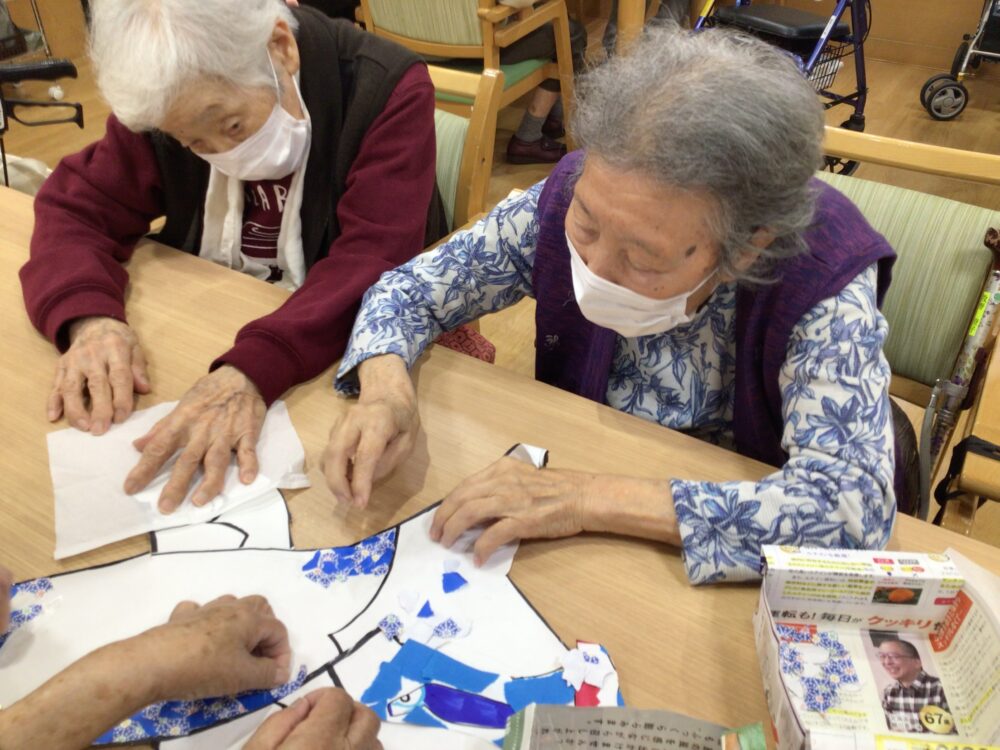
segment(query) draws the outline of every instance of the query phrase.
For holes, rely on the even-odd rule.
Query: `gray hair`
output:
[[[131,130],[150,130],[159,126],[175,99],[190,81],[204,76],[224,80],[242,88],[273,86],[273,75],[267,55],[267,45],[277,20],[284,19],[293,30],[298,25],[283,0],[96,0],[92,5],[90,52],[100,90],[118,119]]]
[[[580,146],[618,169],[637,171],[675,189],[708,192],[716,207],[709,226],[721,244],[720,268],[743,282],[765,282],[773,265],[806,249],[801,234],[812,223],[816,197],[808,181],[822,163],[823,111],[815,92],[787,54],[754,38],[718,29],[686,34],[673,25],[650,28],[625,56],[616,57],[582,77],[577,88],[578,103],[572,119],[572,133]],[[749,245],[757,229],[766,229],[775,238],[765,250]],[[735,265],[747,249],[761,253],[751,268],[739,271]]]

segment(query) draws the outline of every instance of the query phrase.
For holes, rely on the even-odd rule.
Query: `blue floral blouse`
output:
[[[759,481],[708,482],[673,479],[671,485],[688,575],[693,583],[747,580],[758,576],[761,544],[865,548],[881,548],[887,543],[895,517],[893,432],[888,390],[891,371],[882,351],[888,327],[875,302],[876,268],[872,265],[837,294],[817,304],[793,329],[780,379],[785,428],[781,444],[790,457],[781,469]],[[355,368],[368,357],[395,352],[411,365],[441,332],[509,306],[532,293],[532,269],[538,231],[537,204],[543,182],[504,201],[471,230],[387,273],[367,292],[337,376],[336,387],[344,395],[357,392]],[[607,391],[607,401],[614,408],[732,448],[735,366],[735,284],[721,284],[691,322],[662,334],[618,339]]]

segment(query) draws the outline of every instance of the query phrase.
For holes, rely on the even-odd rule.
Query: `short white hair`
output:
[[[160,126],[175,99],[191,81],[201,77],[219,78],[242,88],[273,86],[273,75],[268,58],[267,45],[277,21],[284,19],[293,30],[298,26],[284,0],[95,0],[91,9],[90,54],[95,69],[98,86],[117,118],[127,127],[135,131],[152,130]]]

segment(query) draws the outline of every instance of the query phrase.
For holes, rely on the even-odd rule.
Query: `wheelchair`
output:
[[[863,47],[870,28],[871,0],[838,0],[831,16],[824,16],[799,9],[744,0],[736,0],[735,6],[717,6],[717,0],[707,0],[700,13],[695,25],[696,30],[713,27],[730,27],[753,35],[784,50],[793,57],[803,74],[815,88],[826,109],[844,105],[853,110],[840,127],[863,133],[865,126],[864,110],[868,91]],[[835,78],[849,56],[854,58],[856,86],[852,92],[841,94],[831,91]],[[825,168],[832,172],[851,174],[858,168],[858,162],[827,156]]]

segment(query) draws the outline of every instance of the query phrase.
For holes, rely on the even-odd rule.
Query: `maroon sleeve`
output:
[[[64,158],[44,184],[34,201],[35,221],[28,262],[19,271],[28,316],[34,325],[63,351],[68,345],[65,325],[78,317],[100,315],[125,320],[124,293],[129,277],[121,263],[129,259],[138,240],[149,231],[150,222],[162,214],[160,176],[153,148],[147,137],[127,130],[113,115],[108,119],[105,136],[79,153]]]
[[[380,115],[374,121],[365,136],[347,178],[346,189],[336,208],[342,234],[330,246],[329,255],[310,268],[304,283],[276,312],[247,324],[238,334],[233,348],[213,363],[213,368],[227,363],[238,368],[256,384],[268,405],[294,385],[316,376],[343,354],[363,293],[385,272],[411,259],[423,249],[427,213],[435,182],[434,90],[424,63],[416,63],[401,77]]]

